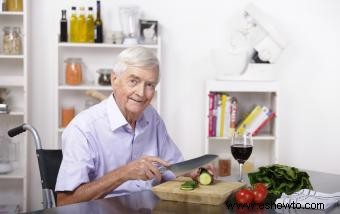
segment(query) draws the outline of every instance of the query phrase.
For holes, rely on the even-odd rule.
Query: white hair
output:
[[[113,71],[114,73],[118,75],[126,71],[128,67],[134,67],[157,71],[156,72],[158,73],[158,78],[157,82],[159,79],[159,63],[158,59],[154,53],[151,49],[139,46],[128,48],[127,48],[118,55],[117,60],[114,66]]]

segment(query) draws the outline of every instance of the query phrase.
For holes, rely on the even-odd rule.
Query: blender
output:
[[[121,7],[119,8],[120,22],[121,26],[124,36],[124,40],[123,44],[130,45],[134,45],[138,43],[138,29],[137,31],[138,25],[139,7],[135,6],[132,6],[128,7]]]

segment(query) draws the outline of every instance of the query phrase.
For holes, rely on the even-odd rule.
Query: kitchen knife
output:
[[[179,176],[187,173],[191,171],[209,163],[218,157],[219,156],[211,154],[207,154],[202,156],[188,160],[181,162],[176,163],[166,167],[163,166],[159,167],[160,172],[163,173],[167,170],[169,170],[173,172],[176,176]]]

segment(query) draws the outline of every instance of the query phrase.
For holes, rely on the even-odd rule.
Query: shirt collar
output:
[[[129,125],[123,114],[121,112],[113,96],[113,94],[111,94],[107,100],[106,105],[108,116],[109,121],[111,130],[114,131],[119,128],[125,126],[129,126]],[[144,128],[148,123],[144,114],[144,111],[138,120],[137,119],[136,125],[136,129],[140,128]]]

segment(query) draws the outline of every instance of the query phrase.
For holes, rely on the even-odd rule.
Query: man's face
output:
[[[112,73],[112,87],[115,98],[118,105],[124,116],[129,118],[133,117],[136,121],[140,115],[144,110],[150,103],[155,93],[155,89],[157,82],[158,77],[158,73],[154,70],[148,70],[141,68],[133,67],[129,67],[126,71],[118,75]]]

